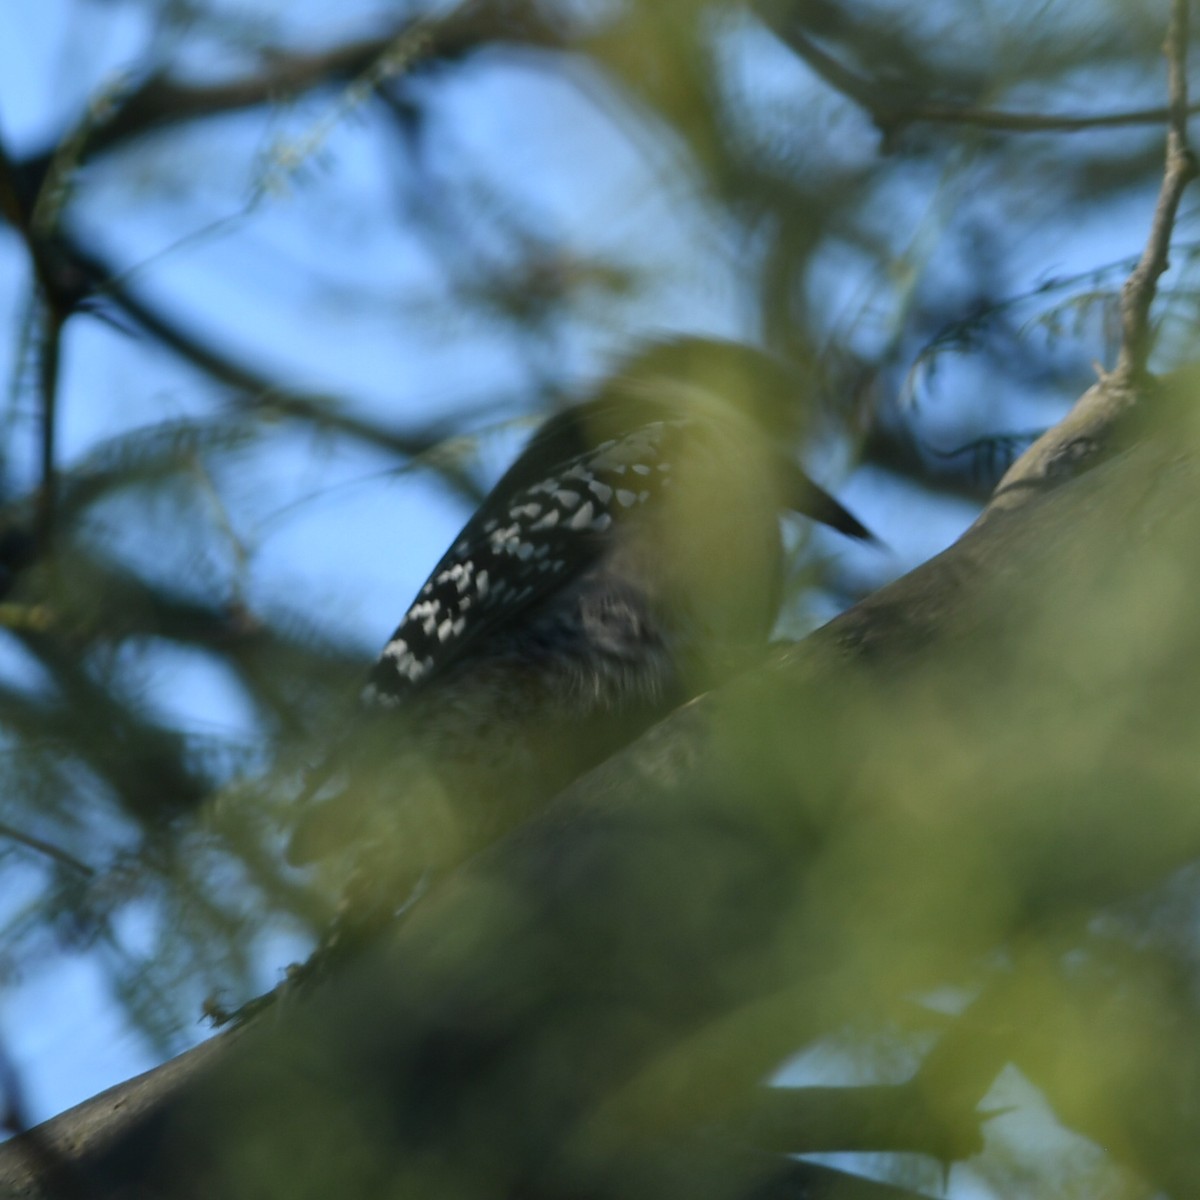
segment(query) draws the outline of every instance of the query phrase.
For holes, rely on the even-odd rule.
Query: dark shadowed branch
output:
[[[754,6],[766,23],[823,81],[865,110],[888,139],[909,126],[920,123],[964,126],[1004,133],[1065,133],[1161,124],[1200,111],[1200,104],[1177,106],[1174,101],[1167,107],[1149,107],[1097,114],[1084,112],[1019,112],[920,98],[888,81],[874,79],[855,71],[823,48],[805,32],[791,4],[777,0],[759,0]]]

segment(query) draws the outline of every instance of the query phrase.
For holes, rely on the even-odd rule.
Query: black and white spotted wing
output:
[[[386,706],[398,704],[417,687],[425,685],[482,640],[558,589],[594,562],[603,551],[612,526],[653,499],[670,480],[671,468],[663,449],[681,420],[651,420],[630,431],[587,448],[599,409],[583,415],[577,410],[548,420],[483,503],[434,570],[391,637],[370,676],[363,699]]]

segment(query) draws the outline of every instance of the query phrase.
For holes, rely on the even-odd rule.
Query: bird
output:
[[[414,597],[371,670],[361,697],[357,758],[370,760],[370,780],[308,805],[292,834],[287,857],[294,863],[312,862],[349,843],[370,844],[378,858],[393,861],[395,842],[416,843],[419,863],[444,863],[484,844],[675,707],[717,683],[764,652],[781,600],[784,562],[779,513],[792,509],[860,541],[874,541],[869,529],[798,467],[793,447],[805,396],[800,374],[767,352],[739,343],[692,337],[654,343],[631,356],[592,396],[547,418],[475,511]]]

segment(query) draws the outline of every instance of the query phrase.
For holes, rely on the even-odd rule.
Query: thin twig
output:
[[[1152,340],[1149,317],[1160,277],[1168,269],[1170,241],[1181,197],[1187,185],[1197,175],[1197,164],[1187,144],[1188,96],[1187,80],[1188,0],[1173,0],[1164,50],[1168,66],[1168,120],[1165,169],[1149,237],[1140,259],[1122,289],[1121,304],[1122,344],[1116,366],[1108,379],[1118,387],[1130,387],[1144,377]]]
[[[49,547],[53,536],[57,504],[56,435],[57,426],[58,386],[62,331],[65,320],[64,314],[46,299],[39,363],[39,387],[41,398],[41,423],[40,486],[37,511],[37,540],[43,551]]]
[[[56,498],[56,447],[57,401],[62,328],[79,300],[66,286],[60,271],[56,270],[47,237],[35,220],[36,201],[31,205],[23,194],[18,170],[4,147],[0,144],[0,212],[18,232],[24,243],[34,272],[42,318],[42,330],[38,379],[41,399],[41,437],[40,460],[41,487],[37,507],[37,534],[43,549],[48,548],[53,530]]]
[[[94,869],[55,845],[37,837],[23,832],[4,822],[0,822],[0,837],[24,846],[86,877],[93,877],[95,873]]]
[[[1171,109],[1162,107],[1137,109],[1105,114],[1040,114],[934,103],[919,103],[899,110],[888,123],[895,125],[915,122],[959,124],[1007,132],[1024,133],[1072,132],[1093,129],[1126,127],[1161,123],[1169,118]],[[1200,101],[1188,107],[1188,114],[1200,112]]]

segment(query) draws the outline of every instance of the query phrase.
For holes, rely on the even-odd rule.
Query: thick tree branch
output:
[[[870,598],[745,683],[688,707],[597,771],[418,905],[390,945],[239,1035],[245,1048],[225,1051],[226,1039],[176,1063],[166,1096],[155,1073],[120,1094],[146,1104],[144,1119],[129,1127],[104,1096],[54,1121],[43,1132],[68,1147],[86,1130],[107,1178],[143,1182],[162,1195],[211,1194],[222,1168],[180,1171],[182,1145],[168,1131],[184,1120],[194,1139],[215,1113],[286,1106],[297,1129],[306,1129],[305,1104],[331,1102],[350,1079],[360,1092],[385,1064],[399,1129],[410,1129],[411,1105],[451,1113],[474,1086],[490,1087],[492,1064],[533,1053],[543,1033],[573,1062],[622,994],[654,1028],[659,1004],[670,1011],[672,1055],[657,1066],[637,1037],[606,1044],[605,1059],[567,1072],[592,1100],[521,1096],[521,1121],[542,1151],[560,1135],[541,1123],[607,1096],[577,1165],[644,1137],[648,1154],[665,1138],[721,1120],[739,1078],[749,1087],[772,1062],[828,1027],[813,987],[839,968],[838,946],[855,944],[856,907],[842,911],[828,898],[776,943],[771,930],[791,908],[788,891],[812,872],[806,856],[869,823],[879,834],[877,871],[897,874],[888,891],[893,942],[920,946],[933,912],[964,904],[965,893],[930,894],[925,864],[961,857],[967,831],[1013,869],[1011,922],[1130,894],[1200,851],[1200,824],[1179,812],[1170,780],[1192,769],[1197,730],[1166,725],[1142,731],[1131,761],[1071,762],[1080,774],[1048,810],[975,785],[961,795],[961,810],[935,822],[879,801],[868,815],[853,806],[823,810],[819,827],[799,841],[757,840],[753,794],[722,798],[728,771],[709,732],[747,694],[779,687],[780,736],[795,738],[785,713],[833,714],[839,679],[857,662],[888,694],[941,658],[959,661],[971,648],[1019,644],[1032,614],[1103,601],[1094,579],[1138,579],[1196,520],[1197,466],[1173,435],[1140,444],[1085,474],[1032,472],[1027,486],[1009,491],[955,547]],[[1123,824],[1098,818],[1093,808],[1115,770],[1141,771],[1149,760],[1158,768],[1139,782],[1139,842],[1131,843]],[[753,1037],[711,1044],[708,1023],[731,1004],[754,1002],[768,981],[799,988],[786,1002],[749,1012]],[[926,986],[1012,928],[984,926],[964,944],[934,953],[907,989]],[[203,1136],[195,1153],[223,1154],[249,1131],[272,1138],[257,1116]],[[705,922],[714,887],[753,909],[726,932]],[[1112,520],[1132,509],[1154,536],[1113,547]],[[681,861],[691,864],[666,891],[639,888],[641,854],[651,878]],[[0,1152],[0,1179],[11,1186],[28,1176],[11,1146]],[[592,1014],[578,1046],[560,1023],[580,1003]],[[1016,695],[1050,686],[1055,672],[1015,682]],[[472,1126],[472,1144],[490,1146],[491,1132]],[[733,979],[753,981],[741,1001],[729,989]],[[451,1118],[428,1136],[454,1138]],[[687,950],[694,932],[704,946],[702,959]],[[495,1170],[524,1170],[502,1155]],[[1180,640],[1180,661],[1194,649]],[[660,947],[657,931],[675,931]]]

